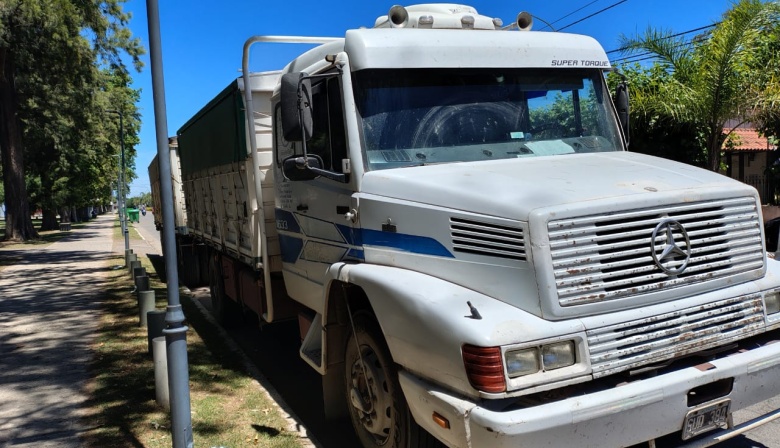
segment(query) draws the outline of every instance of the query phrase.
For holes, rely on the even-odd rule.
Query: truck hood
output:
[[[526,221],[534,210],[545,207],[579,204],[589,201],[602,201],[610,198],[684,191],[719,188],[743,184],[727,177],[682,163],[631,152],[581,154],[422,166],[367,172],[362,180],[361,193],[380,196],[517,220]]]

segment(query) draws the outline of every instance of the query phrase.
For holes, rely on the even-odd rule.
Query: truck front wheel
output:
[[[374,317],[368,311],[359,311],[353,316],[354,330],[346,342],[345,357],[345,387],[346,399],[352,424],[361,443],[366,448],[382,447],[391,448],[415,448],[439,446],[438,442],[415,423],[410,413],[398,381],[397,370]]]

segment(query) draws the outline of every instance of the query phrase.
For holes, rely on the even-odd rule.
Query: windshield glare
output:
[[[369,169],[383,169],[424,164],[487,160],[622,150],[622,142],[612,110],[605,95],[601,71],[514,69],[491,69],[486,71],[448,70],[368,70],[355,73],[355,91],[358,109],[362,122],[362,136]]]

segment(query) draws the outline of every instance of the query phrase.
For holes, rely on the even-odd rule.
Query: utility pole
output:
[[[174,230],[173,194],[170,157],[168,143],[167,117],[163,77],[158,0],[147,0],[147,15],[149,34],[149,43],[156,136],[159,166],[161,205],[163,210],[163,243],[165,258],[168,304],[165,317],[167,328],[163,330],[166,340],[171,417],[172,426],[171,431],[173,448],[189,448],[193,447],[186,335],[188,328],[183,323],[185,318],[180,304]]]

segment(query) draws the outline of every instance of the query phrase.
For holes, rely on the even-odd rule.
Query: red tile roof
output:
[[[750,128],[738,128],[733,130],[732,135],[726,140],[732,139],[736,139],[736,145],[732,148],[728,148],[725,141],[723,147],[724,150],[743,151],[773,151],[777,149],[776,145],[771,145],[767,138],[759,135],[756,129]],[[729,131],[729,129],[724,129],[724,133]]]

